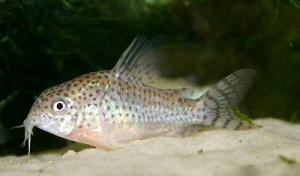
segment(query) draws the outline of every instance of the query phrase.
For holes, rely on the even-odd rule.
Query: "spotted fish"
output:
[[[27,117],[24,121],[25,133],[25,139],[23,145],[28,139],[29,153],[30,151],[30,143],[32,132],[34,126],[53,134],[72,141],[83,143],[102,148],[114,148],[123,146],[133,141],[158,136],[174,136],[180,134],[187,128],[197,125],[201,125],[221,127],[232,129],[245,129],[258,127],[258,125],[244,121],[238,118],[232,107],[237,107],[239,103],[246,93],[252,84],[255,71],[248,69],[242,69],[228,76],[215,85],[200,97],[195,99],[191,99],[186,96],[188,89],[164,89],[148,86],[160,78],[160,74],[152,47],[143,35],[135,38],[122,55],[113,70],[94,72],[82,75],[71,80],[43,91],[34,103]]]

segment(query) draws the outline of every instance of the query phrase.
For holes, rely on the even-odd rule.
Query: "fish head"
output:
[[[25,144],[28,139],[29,152],[30,150],[30,141],[33,127],[37,127],[43,130],[61,137],[66,138],[65,136],[69,134],[73,130],[75,126],[75,119],[78,114],[79,109],[80,110],[81,106],[75,98],[79,95],[75,93],[70,93],[72,88],[68,87],[69,83],[65,83],[60,85],[47,89],[40,94],[36,99],[31,108],[28,115],[23,124],[25,128],[25,139],[22,145],[26,145]]]

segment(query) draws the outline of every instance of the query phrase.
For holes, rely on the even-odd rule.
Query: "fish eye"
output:
[[[56,112],[61,112],[66,108],[66,104],[65,101],[61,100],[63,99],[57,99],[59,100],[54,100],[52,104],[52,110],[54,110]]]

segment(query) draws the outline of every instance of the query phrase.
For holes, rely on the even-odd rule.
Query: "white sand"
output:
[[[300,125],[294,125],[277,120],[271,119],[255,120],[256,123],[264,126],[263,128],[243,131],[236,131],[221,129],[205,131],[191,137],[179,138],[165,137],[161,137],[140,141],[121,149],[113,151],[106,151],[99,149],[85,149],[77,153],[72,150],[64,151],[52,151],[45,154],[31,155],[29,159],[26,155],[21,157],[11,156],[0,158],[0,176],[7,176],[28,175],[33,176],[37,175],[54,176],[74,176],[91,175],[98,176],[103,175],[107,176],[116,175],[162,175],[166,176],[170,175],[174,176],[181,175],[210,176],[255,176],[259,175],[264,176],[300,176]],[[279,158],[279,154],[296,161],[296,164],[289,164]]]

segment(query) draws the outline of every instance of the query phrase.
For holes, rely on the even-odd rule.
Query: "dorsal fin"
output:
[[[153,82],[158,79],[159,79],[160,75],[160,71],[158,67],[157,61],[154,55],[153,49],[147,40],[147,36],[141,35],[143,36],[137,36],[132,42],[122,55],[116,65],[112,70],[116,78],[121,78],[127,80],[140,82],[144,84],[151,83],[149,82]]]

